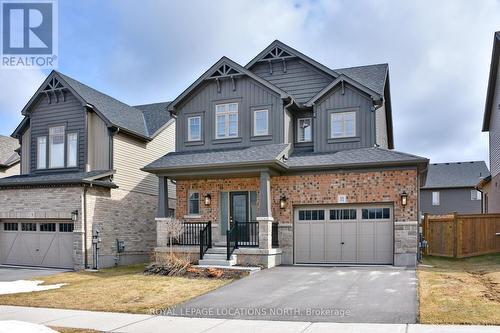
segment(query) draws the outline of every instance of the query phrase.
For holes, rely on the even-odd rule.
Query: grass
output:
[[[49,327],[52,329],[60,333],[99,333],[99,331],[97,331],[90,329],[71,328],[61,327]]]
[[[459,259],[436,257],[424,257],[424,264],[434,267],[419,267],[418,272],[419,283],[420,317],[420,322],[424,324],[500,324],[500,253],[469,258]]]
[[[142,273],[145,265],[132,265],[99,270],[99,272],[69,272],[35,279],[43,280],[45,284],[67,283],[68,284],[58,289],[37,292],[6,295],[0,295],[0,304],[39,307],[116,312],[139,313],[148,313],[152,309],[162,309],[170,307],[218,288],[230,282],[230,280],[157,276],[147,276]]]

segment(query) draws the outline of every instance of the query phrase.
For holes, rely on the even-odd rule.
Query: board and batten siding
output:
[[[388,144],[387,125],[386,116],[385,101],[384,104],[379,108],[375,111],[376,125],[376,142],[379,146],[383,148],[388,149]]]
[[[314,152],[326,152],[367,147],[372,147],[375,143],[375,114],[371,111],[372,103],[370,97],[353,87],[346,84],[343,93],[341,88],[334,89],[318,101],[314,107],[316,116],[313,121]],[[356,111],[356,136],[353,138],[347,138],[331,139],[329,131],[330,121],[329,114],[333,112],[342,112],[345,111]]]
[[[88,141],[88,171],[101,170],[111,170],[110,159],[110,134],[105,122],[94,112],[88,112],[88,134],[89,132]]]
[[[224,79],[220,81],[220,93],[214,80],[208,81],[192,92],[191,97],[178,107],[177,130],[177,151],[186,151],[212,149],[235,148],[266,144],[281,143],[284,137],[283,126],[283,103],[280,96],[249,77],[236,77],[235,82],[235,90],[230,79]],[[238,102],[239,108],[239,129],[237,138],[215,139],[215,104]],[[253,110],[269,109],[269,136],[252,137]],[[193,142],[188,142],[187,118],[193,116],[200,116],[202,120],[201,141]]]
[[[119,186],[120,189],[154,195],[158,195],[158,178],[156,175],[140,170],[145,166],[150,163],[175,149],[175,122],[171,120],[163,131],[158,134],[153,140],[148,143],[138,140],[131,136],[121,132],[113,136],[113,166],[116,172],[113,178],[114,183]],[[169,196],[175,198],[175,187],[170,183],[169,192]]]
[[[284,66],[282,61],[272,61],[272,72],[271,74],[269,62],[259,62],[250,68],[252,72],[294,96],[297,102],[304,103],[308,101],[330,83],[335,79],[329,75],[299,59],[290,59],[286,61],[286,71],[284,71]]]
[[[29,174],[30,172],[30,152],[31,154],[30,147],[31,140],[30,137],[30,133],[31,131],[29,127],[28,129],[26,129],[21,138],[21,174]]]
[[[489,130],[490,163],[490,171],[493,178],[499,174],[500,174],[500,111],[499,107],[500,103],[500,66],[498,66],[495,91],[492,106]]]
[[[31,109],[30,121],[31,137],[31,157],[30,155],[31,168],[30,172],[37,172],[37,138],[41,136],[46,136],[48,144],[49,127],[65,125],[66,133],[72,133],[76,132],[78,136],[78,160],[77,167],[79,171],[84,171],[86,162],[85,159],[85,144],[86,140],[85,123],[85,112],[82,103],[74,96],[70,93],[66,93],[65,102],[60,97],[57,103],[53,100],[50,104],[46,95],[41,95],[36,103]],[[50,172],[50,169],[47,169],[42,172]],[[65,169],[58,169],[52,172],[56,172]],[[49,145],[47,145],[47,152],[49,149]]]

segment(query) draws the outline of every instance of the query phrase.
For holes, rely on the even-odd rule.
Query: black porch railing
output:
[[[233,223],[230,227],[230,229],[226,231],[226,234],[227,260],[230,260],[230,258],[234,250],[238,248],[238,240],[237,225]]]
[[[201,231],[206,229],[209,234],[211,241],[211,228],[205,228],[212,222],[183,222],[183,233],[175,240],[174,244],[181,245],[196,246],[201,244]]]
[[[200,260],[203,259],[204,254],[206,253],[208,249],[212,247],[212,241],[211,226],[211,222],[209,221],[206,225],[200,232],[200,237],[199,235],[200,241]]]
[[[259,227],[258,222],[235,222],[238,244],[238,247],[259,247]]]
[[[279,248],[279,234],[278,223],[273,223],[272,226],[272,247],[275,248]]]

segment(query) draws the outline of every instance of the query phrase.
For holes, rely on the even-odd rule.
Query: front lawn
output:
[[[218,279],[171,277],[151,275],[147,276],[143,274],[144,265],[132,265],[99,270],[99,272],[69,272],[35,279],[42,280],[47,284],[67,283],[58,289],[28,293],[5,295],[0,295],[0,304],[9,305],[57,308],[115,312],[142,313],[149,313],[150,309],[165,309],[223,286],[231,281],[227,279]]]
[[[430,265],[434,267],[424,267],[420,266],[418,270],[420,310],[420,323],[427,324],[500,324],[500,254],[493,254],[461,259],[434,257],[424,257],[424,265]]]

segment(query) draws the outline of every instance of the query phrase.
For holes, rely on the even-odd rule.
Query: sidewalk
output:
[[[0,306],[0,328],[3,320],[15,320],[51,326],[93,329],[106,332],[137,333],[167,332],[172,333],[184,332],[189,333],[214,332],[229,332],[248,333],[252,332],[287,333],[339,333],[343,332],[356,333],[447,333],[495,333],[500,332],[500,326],[450,326],[403,324],[354,324],[274,321],[213,319],[174,317],[86,311],[6,306]]]

